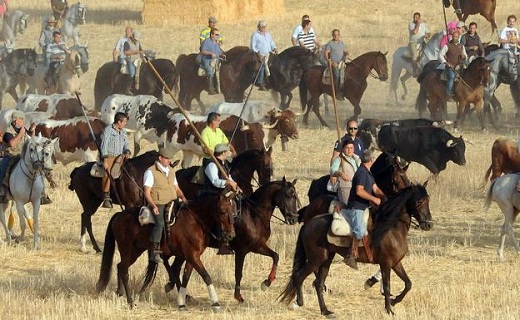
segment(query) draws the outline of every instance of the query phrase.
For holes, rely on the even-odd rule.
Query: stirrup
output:
[[[113,208],[112,201],[110,198],[106,198],[103,200],[102,207],[105,208]]]

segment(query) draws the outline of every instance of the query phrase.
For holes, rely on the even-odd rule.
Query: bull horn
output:
[[[457,144],[452,140],[454,139],[450,139],[446,142],[446,146],[449,148],[453,147]]]
[[[467,139],[462,137],[461,135],[460,137],[461,139],[467,143],[471,145],[473,145],[475,144],[471,141]]]
[[[272,124],[266,125],[268,124],[262,124],[262,127],[265,129],[274,129],[278,123],[279,119],[275,119],[277,120]]]
[[[250,130],[250,128],[249,124],[245,125],[240,128],[240,132],[241,130],[242,132],[248,130]]]

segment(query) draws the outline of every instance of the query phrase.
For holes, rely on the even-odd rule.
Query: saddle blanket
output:
[[[331,85],[331,73],[329,68],[327,67],[324,71],[322,78],[322,83],[325,85]],[[343,72],[345,67],[345,65],[344,61],[342,61],[339,63],[340,75],[340,86],[343,86],[345,77],[345,72]]]
[[[343,237],[352,236],[352,229],[350,223],[351,223],[348,218],[348,209],[342,209],[338,213],[336,209],[339,204],[335,203],[333,207],[334,202],[338,202],[340,201],[332,201],[328,211],[330,211],[332,206],[334,209],[332,213],[333,219],[330,229],[330,233],[334,235]],[[364,214],[364,222],[367,226],[369,215],[369,211],[365,209]]]

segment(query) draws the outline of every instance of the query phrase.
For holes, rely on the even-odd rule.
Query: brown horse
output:
[[[244,102],[244,94],[247,88],[252,85],[262,62],[260,55],[254,52],[247,47],[243,46],[236,46],[226,52],[226,61],[221,64],[220,71],[220,88],[226,102]]]
[[[366,79],[373,68],[378,75],[376,78],[385,82],[388,78],[388,69],[386,55],[388,53],[374,52],[365,53],[345,65],[345,84],[341,93],[346,98],[351,102],[354,107],[354,114],[352,118],[356,119],[361,113],[360,101],[367,86]],[[300,97],[302,108],[305,112],[303,120],[304,124],[308,125],[308,116],[311,110],[315,113],[322,125],[328,127],[327,123],[322,118],[319,111],[319,98],[324,93],[332,96],[332,88],[330,84],[323,84],[322,80],[324,71],[327,68],[323,66],[314,66],[304,73],[299,87],[300,91]],[[307,91],[310,91],[310,100],[307,96]]]
[[[75,192],[82,206],[83,210],[81,217],[81,226],[80,251],[87,252],[85,234],[87,231],[93,247],[96,252],[102,252],[93,234],[91,218],[97,210],[102,202],[104,197],[101,187],[101,178],[91,177],[90,172],[94,162],[89,162],[77,167],[70,173],[70,180],[69,189]],[[122,205],[126,208],[136,207],[144,204],[144,193],[142,189],[144,172],[158,159],[158,151],[150,151],[128,160],[124,164],[121,177],[115,181],[115,187],[111,187],[111,197],[116,204]],[[117,196],[115,192],[117,189]]]
[[[471,103],[473,103],[477,112],[480,121],[481,129],[485,128],[482,111],[484,92],[484,86],[488,84],[490,79],[490,64],[485,58],[479,57],[471,62],[467,69],[463,70],[458,81],[454,85],[453,90],[455,99],[457,103],[457,116],[454,125],[455,130],[463,122],[466,108]],[[432,119],[436,121],[442,121],[444,117],[447,98],[445,81],[441,81],[441,72],[437,70],[419,76],[421,87],[421,91],[425,92],[429,100],[428,105]],[[491,115],[489,120],[493,121]]]
[[[267,150],[261,149],[263,150],[253,149],[247,150],[241,153],[231,161],[229,174],[238,185],[245,195],[248,196],[254,192],[251,184],[255,171],[258,176],[258,183],[260,186],[269,182],[272,174],[272,147]],[[191,182],[193,177],[199,168],[199,166],[193,166],[188,168],[176,171],[176,177],[180,188],[187,199],[195,199],[202,186]]]
[[[374,259],[370,262],[365,251],[360,249],[358,262],[379,264],[383,278],[383,287],[386,311],[393,314],[392,306],[402,301],[412,284],[401,262],[408,251],[407,237],[413,216],[422,230],[431,230],[432,224],[428,194],[424,185],[414,185],[403,189],[381,206],[373,219],[373,228],[369,228],[369,235]],[[302,285],[307,276],[314,272],[316,273],[315,289],[317,293],[321,314],[329,317],[333,317],[333,312],[329,311],[324,301],[323,293],[324,283],[329,271],[331,263],[336,253],[346,257],[350,252],[350,248],[336,246],[328,242],[327,237],[332,219],[332,215],[321,215],[309,221],[302,226],[299,233],[294,256],[292,273],[289,281],[279,298],[282,302],[290,303],[296,295],[296,306],[303,306],[303,298]],[[394,299],[390,299],[390,273],[392,269],[404,282],[405,286],[403,291]]]
[[[462,13],[457,13],[458,20],[465,22],[469,15],[479,14],[491,23],[492,30],[492,34],[497,30],[497,26],[495,18],[496,0],[459,0],[460,6]],[[443,0],[443,3],[446,8],[449,8],[453,1],[447,0]]]
[[[188,55],[182,54],[176,59],[176,65],[179,75],[179,101],[182,107],[183,107],[187,110],[191,110],[191,103],[193,99],[196,99],[203,115],[205,112],[205,106],[200,97],[201,92],[208,89],[206,76],[198,76],[198,70],[199,66],[196,61],[197,53],[193,53]]]
[[[217,296],[210,276],[203,264],[200,257],[205,250],[211,238],[210,228],[217,223],[221,225],[223,236],[232,239],[234,235],[233,217],[236,213],[236,204],[232,196],[222,193],[207,193],[196,200],[183,205],[177,215],[175,223],[167,228],[165,237],[161,243],[162,255],[168,257],[174,255],[183,257],[196,269],[208,287],[211,302],[214,310],[220,309]],[[141,255],[145,251],[151,248],[152,244],[149,240],[153,225],[140,225],[138,218],[140,208],[131,208],[121,212],[116,213],[109,222],[105,238],[105,248],[102,259],[99,279],[95,288],[98,293],[105,290],[110,280],[116,241],[121,259],[117,266],[118,273],[117,277],[118,281],[117,294],[122,295],[126,293],[127,301],[133,307],[133,299],[128,286],[129,275],[127,270]],[[147,275],[141,288],[140,293],[144,291],[154,280],[157,269],[157,262],[149,262]]]

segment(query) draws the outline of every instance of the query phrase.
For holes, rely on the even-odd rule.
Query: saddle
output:
[[[327,67],[324,71],[322,77],[322,83],[325,85],[331,85],[331,79],[332,73],[331,75],[331,70]],[[345,69],[345,62],[343,61],[341,61],[338,66],[338,67],[340,70],[340,86],[341,88],[344,84],[345,78],[344,67]]]
[[[165,205],[165,210],[164,208],[163,216],[165,220],[165,224],[168,228],[175,224],[176,219],[180,210],[184,204],[177,200],[174,200]],[[149,224],[156,224],[152,216],[152,212],[148,206],[142,206],[139,211],[138,219],[141,226]]]
[[[134,78],[134,89],[139,91],[140,68],[141,70],[142,62],[143,62],[141,58],[139,58],[134,61],[133,62],[133,66],[134,64],[136,70]],[[121,65],[119,71],[122,74],[128,74],[128,72],[126,64],[128,62],[124,61],[126,62],[119,64]]]

